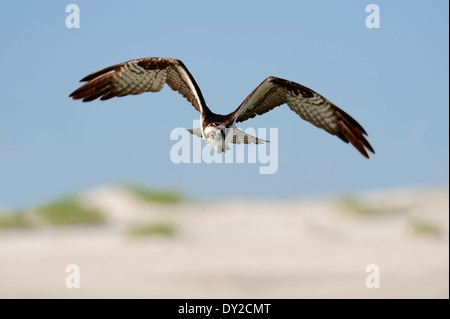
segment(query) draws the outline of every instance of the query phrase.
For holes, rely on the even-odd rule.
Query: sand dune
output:
[[[294,200],[249,200],[235,199],[204,202],[189,202],[173,206],[145,203],[120,187],[106,187],[91,191],[81,196],[84,205],[99,208],[108,215],[107,225],[51,228],[43,227],[26,230],[6,230],[0,232],[0,298],[449,298],[449,188],[436,189],[416,188],[379,191],[358,194],[358,201],[371,209],[365,211],[352,208],[338,196],[309,198]],[[127,236],[131,225],[159,224],[172,226],[174,234],[162,236]],[[367,289],[365,267],[370,264],[377,264],[380,270],[380,288]],[[67,288],[65,282],[68,275],[65,271],[67,264],[78,264],[80,271],[80,288]]]

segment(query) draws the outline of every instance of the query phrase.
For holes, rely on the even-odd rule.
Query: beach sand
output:
[[[340,196],[307,197],[296,199],[220,199],[216,201],[191,201],[173,206],[142,202],[122,188],[110,186],[92,190],[80,196],[85,205],[98,208],[107,214],[108,222],[101,226],[42,227],[22,230],[5,230],[0,232],[0,298],[449,298],[449,188],[409,188],[374,191],[356,194],[358,199],[373,210],[368,213],[354,212]],[[153,224],[169,225],[174,230],[174,235],[158,236],[133,236],[128,234],[131,225]],[[68,264],[78,264],[80,288],[67,288],[66,283]],[[379,269],[379,288],[367,288],[366,278],[374,273],[366,272],[366,267],[374,263]]]

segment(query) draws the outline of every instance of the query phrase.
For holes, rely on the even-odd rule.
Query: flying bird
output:
[[[76,100],[81,99],[84,103],[95,99],[106,100],[115,97],[140,94],[146,92],[160,92],[165,84],[188,100],[200,114],[200,128],[187,130],[191,133],[203,138],[206,142],[214,147],[217,153],[226,152],[229,143],[242,144],[260,144],[266,141],[250,135],[236,128],[236,123],[242,122],[272,110],[276,107],[285,104],[293,111],[303,119],[348,143],[350,142],[364,157],[369,158],[368,151],[375,153],[372,147],[366,139],[367,133],[359,123],[344,111],[316,92],[300,84],[272,76],[268,77],[252,91],[236,110],[227,115],[216,114],[209,109],[195,80],[182,61],[177,59],[152,57],[135,59],[99,70],[83,78],[80,82],[87,82],[69,96]]]

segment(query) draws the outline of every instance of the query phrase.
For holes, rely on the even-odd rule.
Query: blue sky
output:
[[[195,198],[294,196],[312,194],[337,193],[410,185],[448,185],[449,145],[449,34],[448,1],[258,1],[135,1],[121,2],[93,1],[1,1],[0,6],[0,81],[2,96],[0,108],[0,207],[18,208],[40,203],[68,194],[77,193],[100,185],[133,182],[156,188],[176,188]],[[377,154],[368,161],[349,145],[303,121],[285,106],[245,123],[242,127],[279,128],[279,168],[275,175],[258,175],[259,164],[175,164],[170,161],[169,152],[174,143],[168,139],[174,127],[191,127],[198,114],[181,96],[166,88],[160,93],[84,103],[67,98],[82,77],[101,68],[135,58],[161,56],[181,59],[196,79],[210,108],[217,113],[228,113],[236,108],[263,79],[270,75],[282,77],[305,85],[320,93],[349,113],[363,125]],[[69,29],[65,27],[66,5],[76,3],[80,9],[80,29]],[[380,29],[367,29],[365,6],[375,2],[380,8]]]

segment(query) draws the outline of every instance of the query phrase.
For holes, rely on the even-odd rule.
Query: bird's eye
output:
[[[212,130],[210,133],[211,136],[214,136],[214,132]]]

